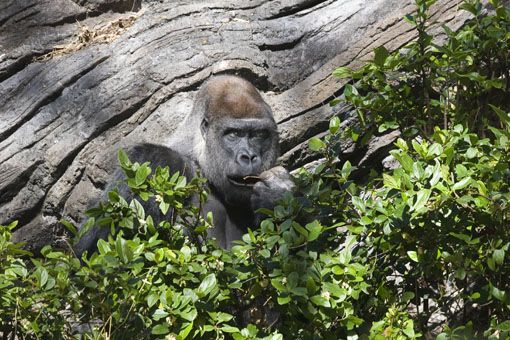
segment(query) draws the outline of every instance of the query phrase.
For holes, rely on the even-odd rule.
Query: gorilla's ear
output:
[[[208,118],[204,118],[201,123],[200,127],[203,138],[206,134],[208,130],[209,124],[209,123],[207,119]]]

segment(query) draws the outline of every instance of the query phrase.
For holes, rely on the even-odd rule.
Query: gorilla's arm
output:
[[[169,166],[170,173],[179,172],[190,180],[193,176],[195,171],[193,162],[168,147],[147,143],[142,143],[125,150],[130,160],[133,163],[137,162],[141,164],[145,162],[149,162],[153,173],[158,166],[162,167]],[[84,251],[90,252],[96,250],[98,240],[107,238],[110,228],[94,226],[84,235],[80,239],[73,247],[74,251],[79,258]],[[118,166],[110,180],[105,187],[101,200],[106,202],[108,192],[118,187],[119,195],[129,202],[135,197],[128,185],[124,182],[125,176],[123,170]],[[139,199],[147,215],[151,215],[157,224],[166,217],[159,211],[159,206],[154,200],[154,196],[146,202]],[[89,208],[95,206],[99,202],[94,202]]]

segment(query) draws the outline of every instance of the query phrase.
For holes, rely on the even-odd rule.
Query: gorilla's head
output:
[[[249,206],[250,199],[254,183],[251,179],[274,166],[279,153],[278,146],[278,133],[271,109],[252,84],[238,77],[232,76],[216,76],[204,84],[197,95],[195,110],[200,111],[201,115],[200,127],[202,138],[198,159],[201,170],[212,186],[228,205],[235,206]]]

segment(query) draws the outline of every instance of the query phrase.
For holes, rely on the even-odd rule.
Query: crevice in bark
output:
[[[64,89],[68,87],[77,82],[77,81],[103,62],[108,59],[108,56],[103,56],[105,57],[100,58],[93,63],[78,74],[72,77],[66,82],[57,88],[52,92],[48,93],[46,97],[42,98],[38,103],[35,103],[34,107],[19,121],[15,124],[8,128],[4,131],[0,133],[0,140],[6,139],[14,133],[18,129],[24,124],[32,118],[41,108],[54,101],[59,97]]]
[[[34,3],[27,5],[27,6],[22,8],[18,11],[17,11],[2,19],[0,19],[0,26],[2,26],[13,17],[20,13],[26,11],[26,10],[36,6],[37,4],[35,1]]]
[[[112,4],[105,3],[104,5],[100,6],[97,7],[97,11],[104,13],[110,11],[118,13],[132,12],[136,12],[140,10],[141,6],[142,0],[134,0],[130,1],[124,1],[119,4],[112,3]]]
[[[20,18],[15,20],[14,22],[17,23],[21,22],[31,17],[35,16],[41,12],[39,11],[33,11],[35,12],[31,12],[24,16]]]
[[[28,207],[19,211],[18,211],[11,217],[9,222],[12,221],[18,221],[18,226],[13,230],[16,231],[20,229],[24,226],[32,221],[36,218],[38,213],[41,209],[43,205],[44,199],[44,197],[41,197],[41,198],[37,200],[36,204],[31,207]]]
[[[267,18],[267,20],[277,19],[283,17],[290,16],[302,11],[305,10],[309,9],[321,3],[326,2],[328,1],[326,0],[306,0],[296,5],[285,8],[284,8],[278,13],[274,15]]]
[[[51,176],[51,181],[46,186],[44,195],[31,207],[27,207],[27,209],[19,211],[12,216],[11,220],[18,220],[18,226],[19,226],[16,230],[20,228],[34,220],[42,210],[45,201],[47,196],[50,191],[49,189],[60,179],[67,169],[72,163],[76,157],[83,149],[87,143],[84,142],[62,159],[60,163],[55,167],[53,171],[49,170],[47,176]],[[42,162],[41,160],[32,167],[32,173]],[[31,176],[29,174],[27,182],[29,181]]]
[[[89,10],[89,13],[104,13],[110,11],[117,13],[123,13],[131,11],[135,12],[141,9],[142,0],[136,0],[126,1],[126,0],[114,2],[115,1],[107,1],[99,4],[92,9],[86,5],[87,1],[71,0],[80,6],[81,6]]]
[[[30,25],[27,27],[53,27],[53,28],[69,24],[75,24],[88,18],[98,16],[104,13],[102,13],[98,11],[93,11],[95,12],[87,12],[79,13],[69,16],[64,17],[59,20],[55,21],[51,23],[47,23],[43,25]]]
[[[333,99],[338,98],[338,97],[342,92],[343,94],[343,85],[341,88],[337,90],[334,94],[328,97],[324,100],[315,105],[310,107],[305,110],[304,110],[292,115],[289,115],[286,117],[277,122],[278,124],[282,124],[297,118],[326,105],[330,105],[329,104]]]
[[[114,116],[107,120],[102,124],[106,128],[100,129],[100,128],[96,130],[90,135],[89,140],[95,139],[97,137],[110,128],[115,126],[121,123],[130,117],[144,105],[151,97],[151,94],[149,96],[142,98],[138,101],[134,103],[128,108],[119,114]]]
[[[16,196],[19,192],[28,182],[35,169],[44,161],[40,160],[35,162],[29,167],[23,171],[16,175],[16,179],[8,185],[2,188],[0,192],[0,207],[9,201]],[[9,173],[9,169],[4,168],[2,169],[0,168],[4,173]],[[6,180],[0,177],[0,186],[4,180]],[[12,168],[15,170],[19,170],[18,168]]]
[[[51,49],[47,49],[39,52],[33,51],[29,54],[23,56],[19,58],[10,65],[5,67],[4,71],[0,71],[0,83],[21,71],[34,60],[38,57],[43,55],[51,51]]]
[[[263,44],[259,46],[259,50],[262,51],[266,51],[268,50],[274,52],[286,50],[291,50],[295,48],[302,40],[304,36],[301,36],[296,39],[288,42],[276,44]]]

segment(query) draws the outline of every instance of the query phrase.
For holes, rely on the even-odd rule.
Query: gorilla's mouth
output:
[[[260,182],[260,177],[251,175],[247,176],[228,176],[228,178],[229,182],[236,186],[247,187],[253,187],[259,180]]]

